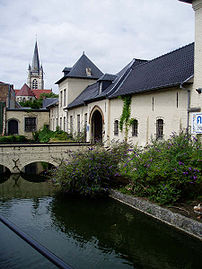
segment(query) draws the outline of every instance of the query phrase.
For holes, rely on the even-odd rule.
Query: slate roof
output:
[[[193,76],[194,72],[194,42],[188,45],[174,51],[152,60],[142,64],[132,67],[127,77],[124,82],[115,92],[110,95],[110,99],[121,95],[125,95],[145,92],[163,88],[178,86]]]
[[[39,71],[39,65],[40,67],[39,58],[38,49],[37,42],[36,40],[35,46],[32,62],[32,71]]]
[[[86,87],[82,93],[71,103],[69,104],[67,108],[72,108],[78,106],[83,105],[88,102],[103,99],[105,98],[114,92],[117,88],[123,82],[129,71],[132,67],[146,62],[145,60],[135,59],[133,59],[129,64],[125,66],[122,70],[115,75],[109,74],[105,74],[95,83]],[[99,83],[102,81],[110,81],[112,82],[109,87],[99,94]]]
[[[74,65],[72,68],[66,67],[63,69],[64,75],[65,76],[60,79],[55,83],[58,84],[67,78],[77,78],[96,79],[100,78],[103,74],[97,66],[84,54],[83,54]],[[86,71],[86,69],[89,69],[91,74],[92,75],[88,75]]]
[[[73,102],[68,105],[68,109],[76,107],[94,101],[106,98],[115,98],[119,96],[124,95],[134,94],[166,88],[172,87],[179,86],[186,81],[191,78],[194,74],[194,43],[190,44],[171,52],[149,61],[142,60],[138,59],[134,59],[125,67],[118,73],[114,75],[114,79],[107,89],[100,94],[99,93],[99,83],[102,77],[95,83],[87,87]],[[112,75],[106,73],[103,77],[112,79]]]
[[[43,100],[43,108],[47,108],[54,105],[58,102],[58,98],[47,98]]]
[[[192,0],[179,0],[179,1],[187,3],[192,3],[194,1]]]

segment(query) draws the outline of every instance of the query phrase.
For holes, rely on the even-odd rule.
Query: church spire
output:
[[[32,62],[32,66],[29,65],[28,69],[28,73],[27,84],[31,89],[44,89],[43,71],[42,65],[40,66],[39,56],[38,49],[37,41],[36,40],[34,51]]]
[[[39,58],[38,47],[37,42],[36,40],[35,46],[34,53],[32,61],[32,71],[39,72],[40,63],[39,62]]]

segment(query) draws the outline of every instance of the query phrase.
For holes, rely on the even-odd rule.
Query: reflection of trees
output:
[[[133,210],[112,200],[90,200],[68,199],[63,199],[56,197],[52,203],[52,217],[55,225],[69,237],[73,238],[83,247],[88,242],[96,242],[99,249],[110,254],[113,250],[123,258],[132,263],[137,268],[178,268],[190,263],[194,254],[196,264],[192,264],[192,268],[199,268],[199,265],[202,261],[200,254],[200,245],[193,242],[186,244],[186,238],[179,234],[156,222],[151,222],[151,219],[139,213],[134,212]],[[195,254],[190,249],[190,245],[196,249]]]
[[[9,178],[1,184],[0,185],[0,199],[9,200],[7,199],[18,198],[40,198],[46,196],[51,196],[55,193],[55,189],[52,185],[52,184],[48,182],[44,182],[44,178],[43,177],[43,182],[40,182],[40,179],[38,175],[38,182],[32,182],[31,176],[29,176],[29,181],[25,180],[20,174],[11,174]]]

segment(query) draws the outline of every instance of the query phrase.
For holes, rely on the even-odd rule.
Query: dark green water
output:
[[[13,222],[25,232],[31,236],[69,264],[74,268],[99,269],[138,268],[179,268],[183,269],[190,268],[198,269],[202,268],[202,245],[200,241],[189,237],[147,217],[122,204],[110,199],[91,200],[65,199],[54,195],[54,191],[51,185],[44,182],[36,183],[25,180],[23,178],[14,176],[0,181],[0,214]],[[19,238],[11,231],[0,222],[0,269],[21,268],[56,268],[52,264],[34,250]]]

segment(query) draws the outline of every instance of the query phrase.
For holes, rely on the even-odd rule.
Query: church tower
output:
[[[35,47],[32,62],[32,66],[29,65],[28,70],[28,74],[27,85],[32,89],[44,89],[43,71],[43,69],[42,65],[40,66],[39,56],[38,49],[37,41],[36,40]]]

